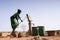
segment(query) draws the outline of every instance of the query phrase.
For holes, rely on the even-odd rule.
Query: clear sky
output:
[[[33,26],[42,26],[40,25],[45,26],[45,30],[60,30],[60,0],[0,0],[0,31],[12,31],[11,25],[10,22],[10,18],[13,14],[17,12],[17,9],[21,9],[22,11],[21,15],[20,15],[22,19],[24,19],[25,18],[27,13],[30,14],[30,15],[32,19],[32,23],[36,24]],[[28,22],[26,18],[25,20],[23,20],[23,21],[16,30],[17,31],[21,31],[22,29],[26,30],[28,30]],[[25,26],[26,29],[24,29],[24,26]],[[22,28],[22,27],[23,27],[23,28]]]

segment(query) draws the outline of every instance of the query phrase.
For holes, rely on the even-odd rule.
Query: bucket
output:
[[[38,27],[32,27],[32,34],[33,36],[37,36],[38,34]]]
[[[40,36],[44,36],[44,32],[45,34],[44,30],[44,26],[38,26],[39,30],[39,34]]]

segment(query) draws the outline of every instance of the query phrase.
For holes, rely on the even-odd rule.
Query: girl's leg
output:
[[[15,29],[13,29],[11,34],[14,38],[15,36],[16,38]]]

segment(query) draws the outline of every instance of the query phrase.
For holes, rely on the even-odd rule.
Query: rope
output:
[[[26,15],[25,18],[23,20],[27,19],[26,18]]]
[[[26,15],[25,18],[23,20],[27,19],[26,18]],[[18,23],[21,24],[21,23],[22,22]]]

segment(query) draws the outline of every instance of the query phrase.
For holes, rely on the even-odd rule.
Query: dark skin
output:
[[[19,14],[21,14],[21,11],[19,11],[19,8],[17,12]],[[23,22],[23,19],[22,21],[20,17],[21,22]]]
[[[15,37],[16,37],[15,30],[17,28],[14,28],[11,34],[12,35]],[[21,14],[21,10],[18,9],[17,13],[20,14]],[[18,18],[21,20],[22,23],[24,21],[20,19],[22,18]],[[18,23],[17,27],[19,25]]]

